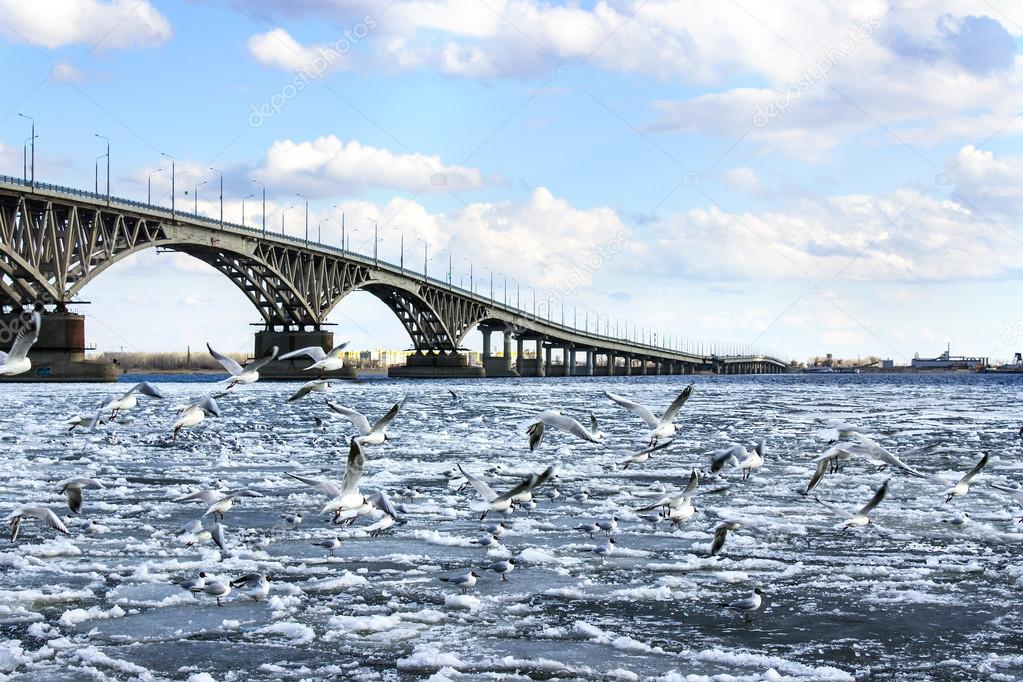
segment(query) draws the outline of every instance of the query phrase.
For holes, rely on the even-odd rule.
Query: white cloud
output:
[[[972,144],[962,147],[953,164],[949,164],[949,172],[955,185],[957,199],[987,214],[1016,216],[1023,207],[1023,186],[1019,183],[1023,175],[1023,156],[996,158],[992,152],[975,148]]]
[[[6,27],[0,25],[0,33],[15,41],[22,40],[51,49],[76,44],[99,45],[100,49],[159,47],[170,39],[173,32],[167,19],[146,0],[50,0],[46,2],[26,2],[22,0],[0,0],[0,15]]]
[[[284,29],[276,28],[265,33],[251,36],[248,42],[248,49],[255,59],[263,65],[293,71],[312,71],[318,77],[342,67],[346,64],[345,51],[332,44],[316,44],[309,46],[302,45]]]
[[[753,193],[761,191],[763,188],[759,179],[753,170],[746,166],[741,166],[726,171],[721,174],[724,181],[728,186],[741,191]]]
[[[256,175],[275,190],[300,191],[311,196],[328,196],[369,187],[386,187],[418,191],[448,191],[482,186],[484,182],[481,172],[477,169],[445,164],[439,157],[417,153],[400,154],[352,141],[344,142],[332,134],[311,141],[297,142],[290,140],[276,141],[269,150],[264,164]]]

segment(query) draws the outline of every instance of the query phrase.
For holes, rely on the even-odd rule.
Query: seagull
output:
[[[440,577],[440,581],[450,583],[459,587],[462,593],[464,594],[476,584],[477,580],[480,576],[471,570],[463,575],[448,577]]]
[[[851,433],[856,443],[852,449],[853,453],[866,459],[876,466],[879,471],[891,466],[902,470],[914,476],[925,479],[927,475],[905,464],[902,460],[872,439],[859,433]],[[931,452],[939,443],[933,443],[905,452],[906,455],[923,454]]]
[[[764,593],[760,587],[756,587],[749,596],[729,602],[720,603],[719,606],[741,611],[745,613],[745,618],[748,622],[752,617],[752,613],[760,609],[762,605],[762,596]]]
[[[653,446],[631,454],[615,462],[623,467],[623,469],[627,469],[633,464],[640,464],[646,462],[652,453],[669,446],[673,441],[670,439]]]
[[[305,383],[293,394],[287,399],[286,403],[294,403],[312,392],[319,392],[324,393],[328,391],[331,384],[330,380],[322,379],[317,379]]]
[[[449,388],[447,389],[452,398],[452,400],[456,402],[460,401],[460,396],[453,389]]]
[[[172,499],[173,502],[179,502],[198,501],[208,506],[214,502],[222,498],[226,494],[223,490],[217,489],[204,489],[179,496]]]
[[[269,581],[264,574],[256,573],[250,573],[230,581],[230,587],[235,588],[243,588],[243,594],[258,602],[264,600],[268,595],[270,586]]]
[[[195,426],[203,421],[207,415],[217,416],[221,416],[221,412],[219,406],[211,395],[207,395],[197,401],[185,406],[178,412],[178,417],[173,426],[173,438],[175,439],[182,428],[189,428]]]
[[[386,433],[386,428],[395,417],[405,402],[406,398],[404,398],[392,406],[388,412],[374,424],[370,426],[369,421],[363,414],[334,402],[328,402],[328,407],[334,411],[340,413],[350,420],[360,433],[357,439],[360,445],[380,445],[389,439]]]
[[[226,540],[224,532],[225,528],[222,524],[215,522],[207,526],[184,534],[178,539],[185,545],[190,547],[197,543],[208,540],[212,540],[221,551],[225,550],[226,546]]]
[[[499,561],[492,564],[488,567],[488,570],[494,571],[502,576],[502,581],[507,581],[507,575],[514,569],[517,564],[517,560],[512,558],[505,560]]]
[[[208,596],[215,598],[218,606],[222,606],[222,600],[226,598],[230,593],[232,589],[231,583],[225,582],[207,582],[202,592]]]
[[[823,421],[827,426],[816,434],[828,442],[828,444],[833,444],[843,440],[848,440],[855,434],[867,435],[869,430],[858,426],[835,419],[827,419]]]
[[[331,557],[335,556],[334,552],[340,549],[342,545],[342,542],[337,536],[315,543],[312,545],[318,547],[328,550],[329,554]]]
[[[489,512],[510,510],[515,497],[525,493],[530,493],[534,489],[548,480],[555,473],[552,465],[539,475],[535,474],[531,475],[514,487],[500,495],[494,492],[484,480],[464,470],[459,463],[458,468],[462,474],[476,490],[483,499],[482,502],[471,502],[469,506],[472,511],[482,511],[480,518],[481,522]]]
[[[725,466],[730,465],[738,467],[740,462],[740,457],[744,460],[750,456],[744,445],[736,444],[728,448],[715,451],[711,454],[712,458],[710,470],[710,474],[716,474],[723,470]]]
[[[754,469],[762,467],[765,461],[765,440],[761,438],[746,459],[739,462],[738,466],[743,472],[743,480],[748,479]]]
[[[60,492],[67,495],[67,501],[69,509],[76,514],[80,514],[83,501],[83,496],[82,492],[83,488],[98,489],[104,488],[103,484],[93,479],[87,478],[77,478],[59,482]]]
[[[29,371],[32,365],[31,360],[28,356],[29,350],[38,340],[41,328],[41,316],[39,312],[32,312],[33,328],[30,333],[24,325],[19,331],[8,353],[0,352],[0,376],[11,376],[21,374]]]
[[[214,519],[223,519],[224,513],[231,509],[237,497],[264,497],[261,493],[252,490],[244,489],[235,491],[231,491],[210,505],[202,517],[212,514]]]
[[[958,528],[964,528],[971,520],[970,514],[967,512],[962,512],[949,519],[942,519],[942,522]]]
[[[671,438],[676,433],[677,429],[673,422],[677,413],[690,397],[694,389],[694,384],[689,384],[670,405],[659,419],[647,408],[624,397],[605,391],[605,395],[614,402],[637,415],[642,419],[651,430],[650,435],[650,444],[655,445],[659,439]]]
[[[594,524],[598,529],[604,532],[607,536],[611,536],[618,527],[618,522],[619,520],[617,516],[614,516],[609,519],[597,520]]]
[[[727,519],[718,523],[714,529],[714,537],[710,551],[710,556],[715,556],[720,553],[727,539],[728,532],[738,530],[743,524],[739,521],[731,519]]]
[[[77,415],[65,421],[64,424],[70,427],[67,433],[71,433],[79,426],[86,428],[92,429],[104,423],[99,414],[89,416],[87,415]]]
[[[228,385],[226,390],[230,390],[239,384],[248,384],[255,383],[260,377],[259,370],[277,357],[278,347],[273,346],[269,355],[251,362],[243,367],[235,360],[216,351],[207,343],[210,354],[232,375],[226,381]]]
[[[997,484],[991,484],[992,487],[1002,492],[1009,494],[1019,505],[1023,506],[1023,490],[1011,488]],[[1023,517],[1020,517],[1019,523],[1023,524]]]
[[[109,413],[109,417],[112,421],[121,411],[127,411],[135,408],[138,403],[136,393],[159,399],[165,398],[165,395],[155,386],[148,382],[142,382],[137,384],[119,397],[108,399],[100,408],[100,413],[105,411]]]
[[[614,548],[617,543],[613,537],[608,537],[606,542],[602,545],[597,545],[592,548],[592,550],[600,559],[602,564],[614,551]]]
[[[643,512],[652,511],[659,508],[663,510],[673,510],[688,504],[691,499],[696,492],[699,485],[699,472],[695,469],[691,471],[690,477],[684,489],[662,497],[653,503],[644,507],[637,509],[636,512]]]
[[[85,532],[91,534],[104,534],[110,532],[110,527],[98,523],[90,519],[85,526]]]
[[[950,502],[954,497],[966,495],[969,490],[969,482],[987,465],[989,458],[989,454],[985,453],[973,469],[961,477],[959,481],[952,487],[946,490],[946,496],[945,503]]]
[[[386,513],[377,512],[378,516],[377,520],[367,526],[363,530],[371,537],[377,537],[390,528],[397,522],[396,516]]]
[[[303,516],[301,511],[292,514],[290,513],[279,515],[283,522],[287,525],[289,529],[293,530],[297,529],[303,520]]]
[[[326,426],[323,418],[318,416],[314,416],[314,432],[322,433],[326,431]]]
[[[587,429],[577,420],[564,414],[559,410],[549,409],[542,412],[531,420],[527,429],[530,451],[535,450],[539,446],[543,439],[546,427],[559,428],[565,430],[583,440],[595,443],[600,443],[603,436],[596,428],[596,421],[591,414],[591,428]]]
[[[875,493],[871,500],[859,510],[850,518],[845,510],[824,502],[815,496],[815,500],[827,508],[838,517],[847,519],[836,527],[840,530],[846,530],[853,527],[860,527],[865,526],[870,523],[869,514],[885,497],[888,491],[890,479],[887,479]]]
[[[480,537],[479,539],[471,541],[473,545],[484,547],[495,547],[500,545],[500,541],[497,536],[487,533]]]
[[[495,537],[500,537],[508,527],[508,522],[501,522],[489,523],[483,526],[483,530]]]
[[[832,447],[822,455],[815,460],[816,465],[814,473],[802,494],[806,495],[817,486],[828,472],[838,472],[841,461],[852,457],[853,453],[841,446],[837,445]]]
[[[345,341],[325,353],[321,347],[317,346],[305,347],[282,355],[279,359],[283,361],[297,357],[306,356],[314,361],[312,365],[305,367],[303,371],[318,369],[321,377],[324,372],[335,371],[343,369],[344,361],[340,354],[349,343]]]
[[[68,535],[68,529],[58,515],[48,508],[39,506],[24,506],[17,509],[8,516],[5,520],[9,522],[11,533],[11,541],[14,542],[17,538],[22,522],[27,518],[41,521],[51,528],[65,535]]]
[[[592,538],[594,534],[595,534],[601,530],[599,526],[595,523],[590,523],[574,527],[576,528],[574,529],[585,533]]]
[[[207,574],[201,571],[196,579],[180,583],[180,586],[184,589],[193,592],[202,592],[205,588]]]
[[[325,481],[317,481],[313,483],[293,475],[291,476],[309,485],[319,492],[332,496],[320,513],[326,513],[330,511],[335,512],[335,520],[342,512],[358,508],[368,502],[359,490],[359,483],[365,467],[365,459],[359,438],[351,438],[350,447],[344,477],[339,487]]]

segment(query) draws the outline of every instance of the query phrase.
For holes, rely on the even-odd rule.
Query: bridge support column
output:
[[[615,376],[616,372],[617,358],[614,352],[607,352],[607,361],[606,376]]]
[[[520,336],[517,340],[516,366],[516,370],[521,377],[523,375],[524,367],[524,341]]]
[[[640,362],[639,369],[640,367],[639,375],[647,375],[647,359],[644,357],[640,358]]]
[[[329,352],[334,344],[334,334],[325,330],[304,331],[277,331],[266,329],[256,333],[254,343],[254,358],[260,358],[269,355],[273,346],[277,346],[280,355],[306,347],[317,346]],[[306,379],[317,378],[311,373],[303,370],[313,362],[305,356],[283,361],[273,361],[260,370],[261,377],[265,379]],[[356,373],[355,368],[346,366],[340,370],[325,374],[324,377],[355,379]]]
[[[624,376],[631,376],[633,367],[632,366],[633,357],[630,355],[626,355],[624,359],[625,359],[624,368]]]
[[[550,376],[552,369],[552,345],[547,345],[545,349],[545,375]]]
[[[595,350],[586,350],[586,376],[593,376],[594,372],[595,358]]]
[[[570,377],[575,375],[576,369],[576,354],[574,346],[569,345],[564,347],[564,352],[566,356],[565,375]]]
[[[487,360],[490,358],[492,353],[491,348],[491,332],[493,331],[488,328],[480,328],[483,338],[482,358],[485,366]]]
[[[502,367],[504,370],[510,373],[512,368],[511,366],[512,346],[512,335],[511,331],[506,329],[503,333],[503,342]]]
[[[536,372],[534,376],[541,377],[546,375],[547,368],[544,363],[543,344],[542,339],[535,339]],[[549,354],[548,352],[547,361],[549,364]]]

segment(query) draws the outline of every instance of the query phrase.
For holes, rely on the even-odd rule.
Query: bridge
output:
[[[612,374],[775,373],[785,370],[785,361],[765,354],[704,352],[677,341],[629,338],[592,328],[580,329],[522,309],[466,289],[445,281],[349,250],[158,206],[81,190],[0,176],[0,305],[7,316],[42,302],[46,316],[39,352],[64,353],[79,361],[84,351],[84,318],[66,311],[85,287],[111,265],[147,249],[185,253],[206,263],[235,283],[261,315],[263,329],[256,333],[254,353],[260,357],[276,344],[283,352],[308,345],[332,346],[333,334],[323,328],[330,311],[352,291],[367,291],[384,303],[404,326],[415,350],[405,367],[391,369],[396,376],[543,376]],[[463,342],[474,326],[483,333],[483,368],[469,366]],[[291,376],[305,361],[274,362],[265,373]],[[491,341],[494,331],[502,334],[502,353],[494,353]]]

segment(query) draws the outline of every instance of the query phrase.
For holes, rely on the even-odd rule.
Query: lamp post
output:
[[[36,137],[35,128],[35,123],[34,118],[18,112],[19,117],[25,118],[31,121],[31,131],[30,135],[31,143],[31,167],[30,186],[34,191],[35,185],[34,179],[35,175],[34,171],[35,169],[35,141]]]
[[[343,254],[347,251],[346,239],[345,218],[343,209],[337,205],[332,206],[337,209],[341,212],[340,218],[341,228],[341,248]]]
[[[160,154],[172,161],[172,205],[171,207],[172,219],[176,218],[175,217],[176,173],[175,161],[173,157],[165,153]]]
[[[378,232],[378,222],[374,219],[368,218],[366,219],[374,224],[374,232],[373,255],[374,265],[377,266],[378,264],[378,245],[379,241]]]
[[[252,198],[256,195],[253,193],[246,196],[242,198],[242,226],[244,227],[246,226],[245,211],[245,203],[248,198]]]
[[[401,273],[404,274],[404,255],[405,251],[404,246],[404,233],[400,228],[396,226],[392,226],[392,229],[399,232],[400,238],[400,245],[399,268]]]
[[[203,181],[195,184],[193,191],[193,199],[194,203],[193,212],[194,215],[198,216],[197,202],[198,200],[198,188],[207,183],[207,181]]]
[[[108,137],[98,134],[93,135],[106,141],[106,185],[107,202],[109,206],[111,193],[110,186],[110,141]]]
[[[424,246],[424,263],[423,274],[424,280],[428,279],[428,243],[425,239],[417,238],[417,241],[421,241]]]
[[[211,167],[208,169],[219,174],[219,204],[220,212],[219,221],[222,230],[224,225],[223,206],[223,172]]]
[[[296,196],[303,198],[305,203],[305,242],[308,243],[309,239],[308,209],[308,197],[300,193],[297,193]]]
[[[320,220],[318,224],[317,240],[319,244],[322,244],[322,224],[330,219],[326,218]]]
[[[259,185],[262,189],[262,230],[265,237],[266,234],[266,189],[265,184],[257,180],[252,180],[253,183]]]
[[[294,208],[294,204],[282,210],[281,217],[281,222],[282,236],[286,235],[285,228],[285,218],[287,210]]]
[[[472,260],[466,257],[462,258],[469,263],[470,269],[469,267],[470,281],[470,293],[475,294],[474,282],[473,269],[473,265]]]
[[[98,186],[98,164],[99,160],[105,158],[106,154],[97,156],[94,162],[94,193],[97,197],[99,195]]]
[[[151,194],[151,187],[152,177],[154,174],[162,172],[163,168],[160,168],[149,172],[147,182],[147,204],[152,205]]]

